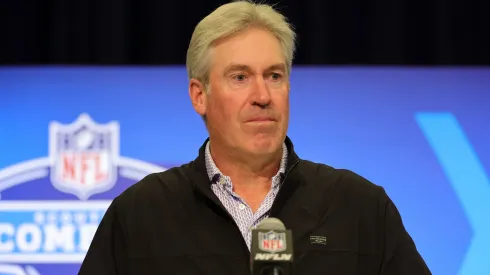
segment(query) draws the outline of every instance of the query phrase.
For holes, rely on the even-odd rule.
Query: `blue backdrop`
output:
[[[52,275],[76,274],[92,235],[110,200],[146,174],[185,163],[195,158],[199,147],[207,136],[201,118],[193,111],[187,92],[187,79],[184,67],[30,67],[2,67],[0,75],[0,274]],[[462,274],[467,275],[490,274],[490,186],[488,172],[490,165],[490,129],[487,125],[490,118],[490,68],[418,68],[294,67],[291,81],[291,120],[289,132],[300,157],[354,171],[385,188],[400,210],[407,228],[434,274]],[[81,156],[76,149],[85,148]]]

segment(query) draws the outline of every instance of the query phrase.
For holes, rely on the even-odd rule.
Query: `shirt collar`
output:
[[[212,183],[216,183],[222,175],[223,176],[224,176],[216,165],[211,155],[210,150],[210,141],[208,141],[205,148],[205,162],[207,173],[209,178]],[[288,149],[285,143],[283,143],[283,149],[280,167],[275,177],[280,177],[284,176],[285,171],[286,171],[288,155]]]

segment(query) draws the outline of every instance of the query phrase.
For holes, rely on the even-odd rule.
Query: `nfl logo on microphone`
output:
[[[259,232],[258,236],[259,242],[259,249],[265,252],[275,253],[280,252],[282,252],[286,250],[286,233],[282,232],[278,232],[270,231],[265,233],[263,232]]]

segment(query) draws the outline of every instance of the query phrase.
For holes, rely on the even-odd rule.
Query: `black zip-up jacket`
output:
[[[101,222],[78,275],[206,275],[218,275],[223,274],[250,275],[250,253],[237,225],[210,188],[211,183],[206,172],[203,144],[198,157],[190,163],[159,173],[149,175],[114,199]],[[336,275],[421,275],[431,274],[410,236],[405,229],[398,210],[382,188],[348,170],[342,170],[300,159],[295,153],[291,141],[287,137],[286,142],[289,150],[288,163],[282,186],[270,211],[270,216],[279,218],[293,232],[294,250],[293,274],[302,275],[331,274]]]

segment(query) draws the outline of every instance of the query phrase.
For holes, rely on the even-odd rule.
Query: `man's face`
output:
[[[203,105],[201,109],[196,108],[200,114],[206,116],[208,129],[212,140],[236,151],[253,155],[269,155],[280,149],[287,132],[289,117],[289,79],[287,74],[285,61],[279,41],[270,33],[264,30],[255,27],[218,42],[215,46],[213,51],[209,75],[210,95],[203,95]]]

